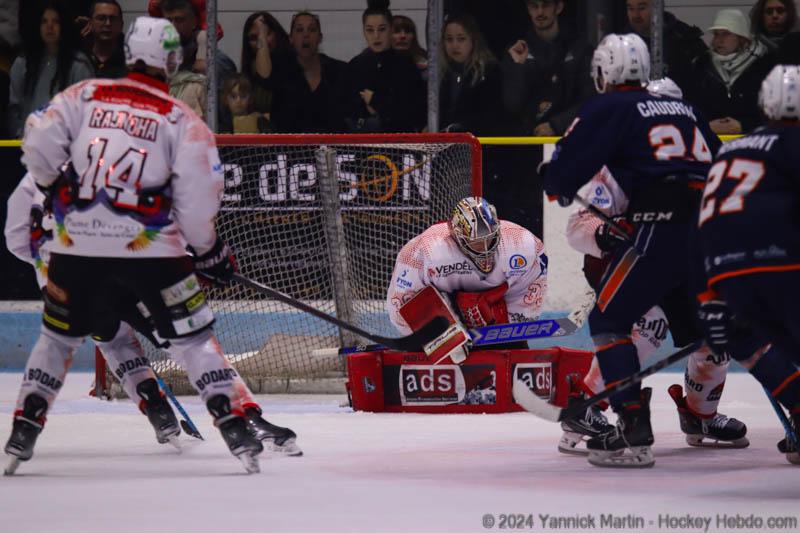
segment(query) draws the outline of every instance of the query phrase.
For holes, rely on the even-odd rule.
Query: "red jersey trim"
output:
[[[166,97],[167,86],[160,81],[139,73],[131,73],[127,76],[134,81],[142,83],[166,93],[163,97],[157,93],[138,87],[127,84],[97,84],[91,98],[96,101],[124,105],[137,109],[154,112],[163,115],[169,114],[175,108],[175,103]]]

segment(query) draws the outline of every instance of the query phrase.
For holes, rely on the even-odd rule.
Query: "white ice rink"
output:
[[[761,389],[748,374],[730,374],[720,410],[744,420],[749,427],[750,447],[742,450],[693,449],[685,445],[666,386],[683,380],[679,373],[656,375],[646,383],[654,388],[655,468],[642,470],[608,470],[590,466],[583,458],[561,455],[555,450],[560,428],[525,413],[502,415],[431,415],[354,413],[340,405],[340,396],[261,396],[269,421],[294,428],[306,456],[298,458],[262,459],[262,474],[249,476],[228,452],[197,397],[182,400],[207,440],[202,442],[183,436],[184,453],[156,443],[150,426],[129,401],[103,402],[88,397],[90,374],[70,374],[30,462],[21,465],[16,476],[0,478],[0,533],[42,532],[156,532],[456,532],[484,532],[483,515],[492,514],[496,522],[490,530],[499,530],[501,514],[533,514],[524,531],[800,531],[800,467],[790,465],[774,448],[783,432]],[[20,376],[0,373],[0,438],[5,444]],[[556,530],[542,524],[540,515],[583,518],[584,528],[567,527]],[[617,528],[601,527],[602,514],[624,519]],[[738,529],[717,521],[740,517]],[[710,527],[686,520],[710,518]]]

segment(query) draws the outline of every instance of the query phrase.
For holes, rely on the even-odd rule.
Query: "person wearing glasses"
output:
[[[777,51],[785,37],[794,30],[797,22],[797,9],[793,0],[758,0],[750,12],[750,28],[753,35],[771,51]]]
[[[123,11],[117,0],[95,0],[90,7],[89,15],[84,32],[89,32],[86,36],[86,46],[87,54],[92,64],[96,78],[123,78],[127,73],[125,62],[123,30]]]

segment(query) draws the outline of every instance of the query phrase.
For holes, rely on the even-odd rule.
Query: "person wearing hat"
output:
[[[709,121],[713,131],[718,134],[737,134],[749,132],[762,123],[757,101],[759,89],[762,81],[775,64],[775,59],[765,45],[751,35],[748,18],[738,9],[723,9],[718,12],[709,30],[712,34],[711,47],[708,53],[699,60],[696,66],[697,75],[685,90],[687,99],[699,107]]]

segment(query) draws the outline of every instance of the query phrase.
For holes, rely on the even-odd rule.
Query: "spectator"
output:
[[[371,5],[362,14],[363,33],[368,47],[348,63],[343,79],[341,98],[346,129],[352,132],[409,132],[418,131],[423,127],[425,119],[425,85],[411,59],[391,49],[391,12],[383,5]]]
[[[422,48],[418,41],[416,25],[413,20],[408,17],[401,15],[394,15],[392,19],[392,40],[391,45],[393,49],[403,54],[409,55],[414,63],[418,68],[423,79],[427,79],[427,74],[428,62],[426,50]]]
[[[500,69],[498,63],[485,44],[474,19],[468,15],[460,15],[447,20],[442,29],[440,56],[441,81],[440,90],[440,123],[443,131],[454,132],[470,132],[476,135],[495,135],[501,133],[500,120],[502,108],[501,100],[502,94]]]
[[[302,75],[292,77],[275,91],[272,115],[273,129],[277,132],[292,132],[317,133],[342,131],[343,126],[336,93],[346,64],[319,52],[319,47],[323,38],[319,17],[311,12],[303,11],[295,14],[292,18],[289,38],[301,70]]]
[[[88,56],[94,69],[94,76],[98,78],[122,78],[128,73],[125,60],[123,26],[123,11],[117,0],[94,0],[89,10],[88,29],[89,33],[86,40]]]
[[[24,36],[23,55],[14,61],[10,74],[9,115],[9,132],[19,138],[22,134],[25,119],[30,112],[47,104],[54,94],[79,81],[93,77],[93,72],[89,60],[82,53],[77,51],[77,38],[67,15],[60,3],[52,0],[45,2],[38,15],[39,27],[36,33]]]
[[[207,13],[205,0],[190,0],[195,13],[199,15],[200,30],[207,30],[207,23],[206,19]],[[148,5],[148,14],[152,17],[161,18],[165,18],[162,9],[163,0],[149,0]],[[223,29],[219,23],[217,23],[217,38],[221,40],[224,35]]]
[[[232,129],[222,131],[226,133],[245,134],[268,133],[269,129],[268,117],[253,110],[252,85],[248,77],[242,74],[236,74],[226,80],[223,86],[223,103],[232,119]]]
[[[263,11],[251,14],[245,21],[242,37],[242,52],[241,61],[242,71],[250,80],[253,87],[252,93],[255,111],[269,115],[272,111],[274,93],[281,87],[296,81],[300,76],[300,69],[287,33],[274,16],[267,12]]]
[[[525,4],[525,0],[444,0],[443,8],[445,19],[464,14],[470,15],[478,24],[480,32],[495,58],[499,58],[503,56],[511,45],[525,35],[529,27]]]
[[[713,35],[710,51],[700,58],[696,72],[696,81],[688,86],[687,99],[697,106],[710,122],[712,130],[718,134],[737,134],[749,132],[762,122],[758,102],[758,95],[763,80],[775,64],[773,55],[768,54],[767,47],[750,33],[748,20],[741,11],[734,9],[725,9],[718,12],[710,29]]]
[[[563,0],[528,0],[527,5],[532,26],[524,40],[519,40],[509,48],[502,62],[504,87],[503,101],[510,112],[521,115],[523,119],[523,134],[542,136],[562,135],[574,119],[581,104],[595,93],[590,75],[592,48],[568,29],[560,26],[559,18],[564,6]]]
[[[664,11],[663,38],[663,53],[664,71],[662,75],[672,78],[685,92],[687,83],[692,81],[693,69],[699,58],[707,52],[708,48],[702,39],[702,30],[694,26],[690,26],[679,20],[672,13]],[[651,15],[652,11],[651,0],[626,0],[628,22],[629,26],[624,32],[636,32],[650,48]]]
[[[205,74],[206,70],[205,63],[205,30],[202,29],[200,13],[192,2],[188,0],[161,0],[160,7],[164,15],[175,27],[180,36],[184,58],[183,69]],[[226,78],[236,73],[236,66],[232,59],[219,49],[216,52],[216,70],[219,82],[223,83]],[[198,42],[203,43],[202,50],[199,50]]]
[[[800,64],[800,32],[794,31],[786,35],[781,42],[777,55],[777,63],[788,65],[796,65]]]
[[[797,9],[793,0],[758,0],[750,12],[750,23],[751,33],[767,46],[770,52],[776,52],[785,36],[794,30],[797,22]]]

